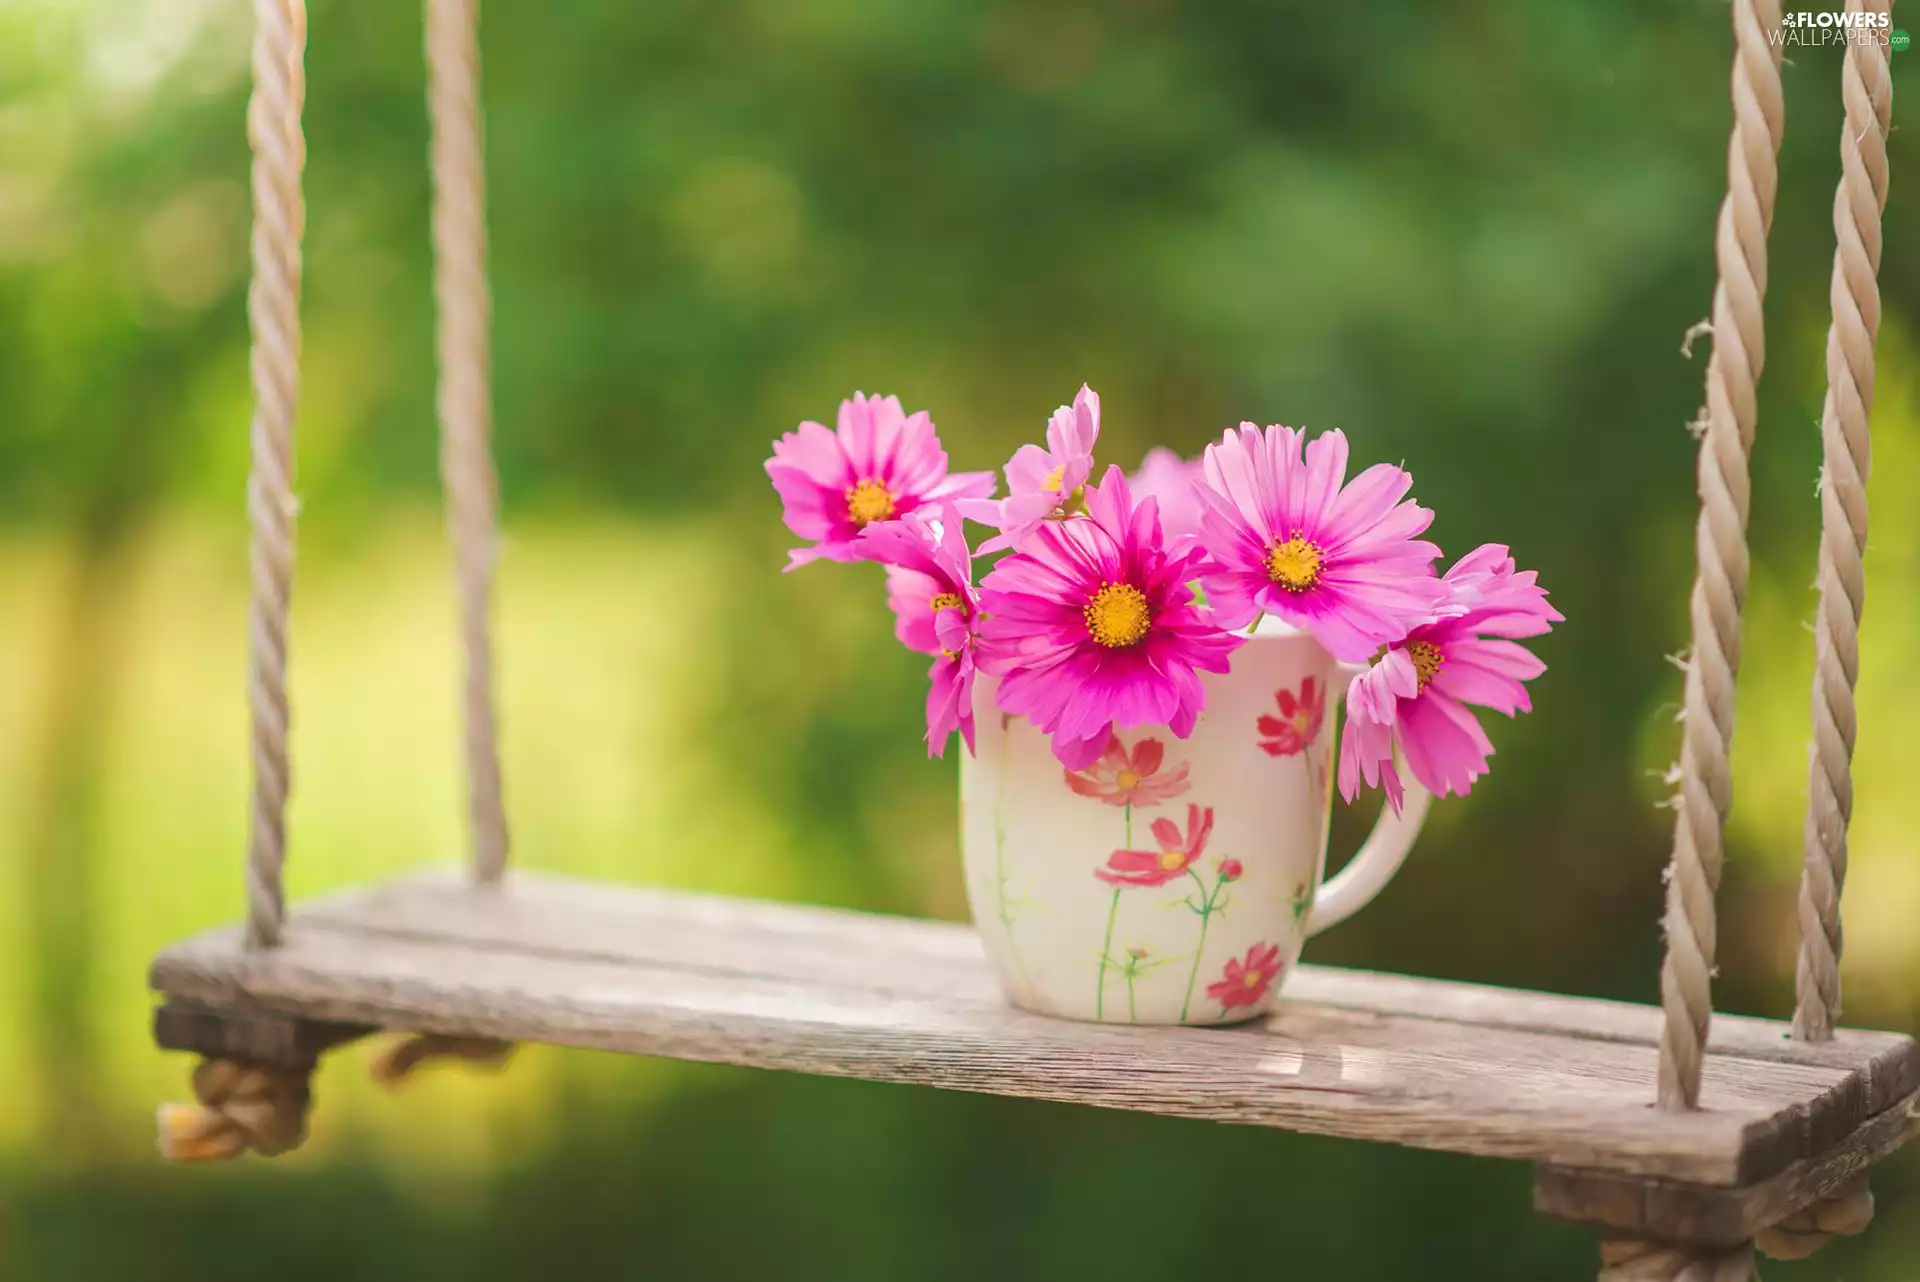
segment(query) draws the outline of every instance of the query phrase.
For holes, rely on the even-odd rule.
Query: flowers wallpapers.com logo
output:
[[[1905,50],[1911,41],[1906,31],[1892,29],[1890,12],[1872,12],[1794,11],[1783,14],[1779,28],[1768,33],[1770,44],[1787,47],[1816,47],[1832,45],[1873,44],[1883,45],[1896,52]]]

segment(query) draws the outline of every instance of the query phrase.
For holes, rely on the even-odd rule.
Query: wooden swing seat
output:
[[[376,1030],[475,1036],[951,1088],[1272,1127],[1536,1163],[1536,1206],[1559,1218],[1674,1242],[1729,1244],[1828,1194],[1901,1144],[1920,1084],[1920,1048],[1907,1036],[1846,1030],[1822,1045],[1790,1040],[1785,1023],[1716,1015],[1700,1112],[1671,1114],[1653,1108],[1661,1013],[1657,1008],[1311,965],[1292,974],[1279,1012],[1260,1022],[1229,1029],[1138,1028],[1070,1022],[1020,1011],[1002,997],[973,931],[962,925],[595,883],[520,872],[493,888],[437,871],[300,905],[279,948],[248,950],[236,925],[172,946],[155,961],[150,982],[166,999],[156,1025],[163,1046],[206,1054],[310,1059],[328,1045]]]

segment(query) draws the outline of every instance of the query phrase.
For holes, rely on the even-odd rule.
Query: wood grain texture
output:
[[[1476,1025],[1568,1034],[1588,1039],[1657,1045],[1662,1019],[1658,1008],[1603,999],[1568,996],[1433,979],[1301,965],[1289,982],[1287,995],[1301,1000],[1356,1009],[1418,1012],[1424,1016]],[[1887,1032],[1841,1029],[1830,1043],[1794,1041],[1786,1022],[1716,1012],[1708,1045],[1710,1054],[1828,1067],[1866,1074],[1867,1110],[1875,1113],[1920,1088],[1920,1057],[1910,1036]]]
[[[313,1067],[322,1052],[371,1031],[370,1026],[322,1023],[278,1012],[229,1008],[220,1011],[190,1002],[169,1001],[154,1011],[154,1041],[163,1049],[191,1052],[210,1059],[231,1059],[288,1068]]]
[[[152,984],[170,997],[217,1009],[240,1005],[326,1022],[539,1042],[1075,1102],[1525,1160],[1551,1166],[1724,1187],[1755,1185],[1847,1139],[1892,1087],[1916,1078],[1914,1043],[1892,1034],[1852,1034],[1820,1047],[1784,1041],[1784,1024],[1720,1020],[1706,1070],[1705,1111],[1665,1116],[1652,1110],[1659,1014],[1647,1007],[1301,966],[1277,1015],[1238,1029],[1139,1029],[1058,1021],[1012,1009],[999,992],[972,930],[958,925],[578,882],[520,873],[499,887],[474,887],[446,875],[415,877],[301,906],[280,949],[246,952],[236,931],[216,931],[170,949],[155,962]]]
[[[1554,1219],[1644,1239],[1681,1244],[1724,1247],[1743,1242],[1807,1206],[1828,1197],[1898,1149],[1914,1134],[1919,1093],[1898,1101],[1861,1125],[1839,1144],[1821,1154],[1794,1162],[1771,1178],[1743,1188],[1724,1189],[1547,1167],[1536,1170],[1534,1204],[1537,1211]]]

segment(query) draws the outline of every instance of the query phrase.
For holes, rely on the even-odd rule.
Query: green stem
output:
[[[1096,1021],[1104,1018],[1104,1004],[1105,977],[1110,961],[1110,956],[1121,891],[1121,887],[1115,886],[1100,956],[1096,998]]]
[[[1220,887],[1216,886],[1215,891],[1210,894],[1203,880],[1189,866],[1188,873],[1194,879],[1202,894],[1201,923],[1200,934],[1192,964],[1180,1015],[1181,1023],[1186,1021],[1204,949],[1210,918],[1214,910],[1214,899]]]
[[[1129,1019],[1131,1023],[1138,1023],[1135,1001],[1135,981],[1137,970],[1130,967],[1126,973]]]
[[[1113,936],[1122,887],[1116,884],[1111,905],[1099,961],[1096,998],[1096,1020],[1103,1019],[1104,1005],[1105,978],[1110,962]],[[1132,849],[1131,827],[1131,802],[1124,805],[1124,848]]]

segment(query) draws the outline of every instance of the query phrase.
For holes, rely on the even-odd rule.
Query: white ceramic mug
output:
[[[1163,727],[1119,733],[1100,762],[1082,773],[1066,772],[1034,725],[994,708],[995,679],[982,674],[973,690],[978,752],[961,764],[962,843],[968,894],[976,923],[1006,992],[1021,1007],[1073,1019],[1146,1024],[1222,1024],[1250,1018],[1268,1009],[1307,938],[1346,918],[1370,901],[1401,866],[1431,802],[1410,778],[1403,812],[1384,811],[1369,840],[1338,876],[1323,884],[1339,700],[1354,669],[1336,662],[1313,637],[1269,620],[1234,653],[1231,673],[1203,675],[1208,702],[1190,738],[1180,741]]]

